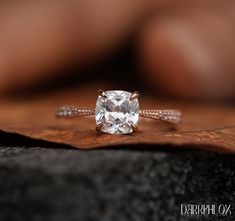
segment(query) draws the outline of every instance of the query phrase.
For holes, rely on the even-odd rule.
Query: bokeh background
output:
[[[149,0],[145,1],[135,0],[112,0],[90,1],[62,0],[56,1],[51,0],[47,1],[1,1],[0,6],[0,90],[1,96],[8,96],[14,94],[26,96],[33,92],[43,92],[57,88],[75,86],[96,81],[105,81],[114,83],[127,88],[133,88],[158,95],[191,100],[221,101],[234,100],[235,90],[235,65],[234,61],[235,53],[235,2],[231,0]]]

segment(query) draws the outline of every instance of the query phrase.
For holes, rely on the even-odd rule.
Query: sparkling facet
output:
[[[96,107],[96,124],[98,125],[103,124],[101,131],[112,134],[127,134],[133,132],[132,125],[137,126],[139,117],[139,102],[137,98],[130,100],[131,93],[129,92],[117,90],[112,90],[110,91],[106,91],[105,94],[107,96],[99,96],[97,100]]]

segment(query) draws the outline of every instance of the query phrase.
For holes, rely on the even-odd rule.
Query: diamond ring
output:
[[[167,122],[176,124],[181,121],[181,112],[178,110],[140,110],[139,105],[139,101],[138,99],[140,94],[136,91],[132,93],[126,91],[118,90],[110,90],[108,91],[98,90],[98,96],[96,104],[96,108],[90,108],[70,106],[63,106],[59,108],[56,112],[56,117],[77,117],[82,116],[95,115],[96,125],[96,130],[111,134],[128,134],[133,132],[137,130],[138,120],[139,122],[139,116],[148,118]]]

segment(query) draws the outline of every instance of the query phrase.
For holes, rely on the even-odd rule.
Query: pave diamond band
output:
[[[58,109],[56,112],[56,116],[59,117],[76,117],[83,116],[94,115],[95,113],[95,109],[93,108],[76,107],[74,107],[76,106],[63,106],[59,108]]]
[[[160,120],[172,123],[177,124],[181,121],[181,112],[179,110],[167,109],[165,110],[140,110],[140,116],[156,120]]]
[[[156,120],[159,120],[177,124],[181,121],[181,113],[179,110],[171,109],[164,109],[162,110],[140,110],[139,112],[139,116]],[[72,106],[62,106],[61,108],[60,106],[56,112],[56,116],[59,117],[72,117],[70,118],[76,117],[87,116],[91,115],[95,115],[96,110],[94,109],[96,108],[91,108]]]

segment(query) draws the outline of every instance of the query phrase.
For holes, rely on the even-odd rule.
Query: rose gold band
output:
[[[159,120],[168,122],[176,124],[180,122],[181,120],[181,112],[178,110],[164,109],[166,110],[140,110],[139,115],[139,116],[156,120]],[[95,109],[93,108],[80,107],[70,106],[61,106],[56,112],[56,116],[59,117],[78,117],[82,116],[95,115]]]

